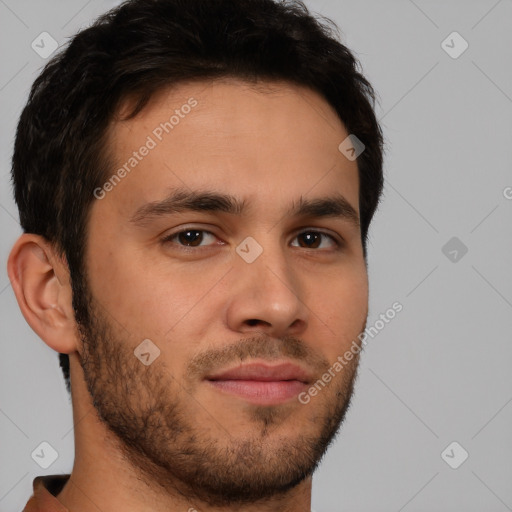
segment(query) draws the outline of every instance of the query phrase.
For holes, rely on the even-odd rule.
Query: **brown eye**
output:
[[[334,237],[326,233],[320,231],[312,230],[304,231],[298,234],[296,238],[303,241],[305,243],[300,244],[300,247],[310,249],[317,249],[321,245],[322,241],[322,237],[326,237],[332,241],[335,249],[341,245]]]
[[[199,229],[186,229],[167,236],[161,241],[164,243],[172,243],[182,247],[198,247],[202,246],[201,244],[204,240],[206,234],[215,238],[215,235],[208,231]],[[208,245],[213,245],[211,244],[205,244]]]
[[[305,232],[298,235],[298,239],[301,240],[301,239],[306,243],[305,247],[310,248],[316,248],[320,245],[321,241],[321,237],[318,233],[312,232]]]
[[[199,230],[188,230],[177,233],[177,237],[180,243],[187,245],[196,246],[200,244],[202,240],[202,232]]]

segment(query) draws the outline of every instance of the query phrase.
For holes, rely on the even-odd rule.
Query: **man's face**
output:
[[[318,208],[291,216],[290,207],[341,194],[358,215],[358,165],[344,157],[337,147],[349,135],[331,107],[316,93],[293,85],[275,84],[272,90],[256,89],[239,81],[185,84],[157,95],[136,118],[111,125],[108,147],[116,162],[112,174],[127,163],[130,170],[92,205],[85,263],[88,273],[88,307],[91,320],[83,329],[84,345],[80,352],[85,379],[100,418],[112,432],[134,466],[146,479],[215,505],[246,503],[282,493],[310,476],[341,425],[350,401],[357,370],[357,355],[306,403],[297,394],[309,390],[363,332],[367,317],[368,282],[359,229],[349,215],[321,216]],[[230,369],[258,362],[272,366],[286,361],[304,369],[303,381],[266,382],[207,379]],[[221,211],[213,200],[204,200],[196,210],[175,208],[168,199],[178,188],[186,194],[207,192],[232,196],[245,204],[242,213]],[[161,128],[174,115],[171,128]]]

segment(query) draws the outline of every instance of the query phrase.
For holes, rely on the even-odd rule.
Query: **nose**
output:
[[[237,254],[235,258],[234,268],[230,275],[230,296],[226,312],[227,316],[227,323],[230,329],[236,332],[249,334],[256,331],[263,332],[274,337],[289,335],[300,335],[307,327],[309,311],[303,300],[303,292],[299,277],[286,259],[286,248],[276,245],[270,248],[270,243],[266,243],[260,256],[250,263],[242,257]]]

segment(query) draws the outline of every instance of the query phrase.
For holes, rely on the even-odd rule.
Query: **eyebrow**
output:
[[[129,220],[132,224],[143,226],[155,219],[164,216],[188,211],[201,212],[221,212],[236,215],[242,215],[246,210],[248,205],[246,200],[240,200],[236,197],[231,195],[207,190],[188,190],[181,187],[173,190],[164,200],[147,203],[138,208]],[[292,217],[325,218],[339,218],[347,221],[355,227],[360,228],[359,217],[355,209],[342,194],[336,193],[328,196],[311,199],[307,199],[302,196],[296,201],[294,201],[284,215]]]

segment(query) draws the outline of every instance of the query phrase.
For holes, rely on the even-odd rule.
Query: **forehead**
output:
[[[108,150],[113,160],[112,177],[117,173],[122,175],[109,190],[101,207],[110,206],[127,218],[144,203],[163,199],[174,189],[214,189],[246,200],[248,213],[258,204],[269,211],[287,207],[301,196],[312,198],[334,192],[342,193],[358,212],[358,174],[356,161],[350,161],[337,149],[349,133],[332,107],[317,93],[307,88],[287,83],[267,82],[255,85],[238,80],[228,79],[219,81],[184,83],[154,95],[144,109],[133,119],[113,122],[108,135]],[[130,105],[126,104],[121,110],[122,115]]]

